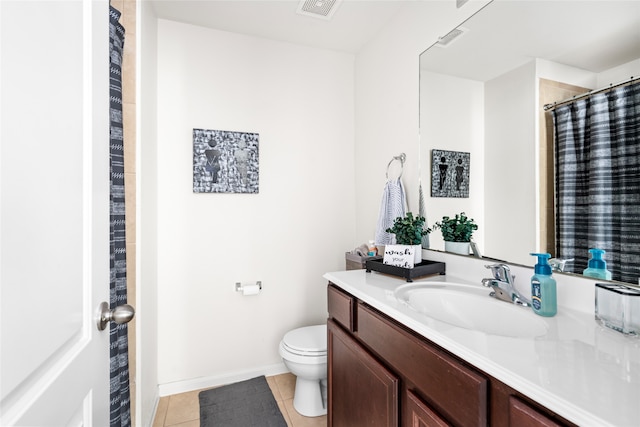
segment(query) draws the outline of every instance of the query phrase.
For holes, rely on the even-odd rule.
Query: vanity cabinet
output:
[[[537,427],[568,426],[572,425],[499,381],[465,362],[416,333],[330,283],[328,289],[328,427],[378,426],[435,427],[446,426]]]
[[[433,410],[428,406],[417,396],[412,391],[408,390],[406,392],[407,419],[404,425],[414,427],[447,427],[451,425],[448,422],[442,418]]]
[[[365,350],[333,321],[329,320],[328,325],[328,352],[333,355],[331,359],[340,363],[329,363],[328,369],[332,380],[328,393],[329,409],[334,419],[340,421],[333,424],[354,427],[380,425],[398,427],[398,396],[399,378]]]
[[[524,427],[557,427],[563,425],[548,417],[526,403],[514,396],[509,396],[509,418],[512,425]]]

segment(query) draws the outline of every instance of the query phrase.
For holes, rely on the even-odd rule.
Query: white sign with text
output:
[[[414,246],[406,245],[385,245],[385,251],[383,261],[384,264],[392,265],[404,268],[408,268],[410,269],[414,267],[414,253],[415,249]]]

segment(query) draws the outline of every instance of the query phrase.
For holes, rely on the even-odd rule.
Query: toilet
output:
[[[326,324],[295,329],[286,333],[280,343],[279,352],[285,365],[296,378],[293,404],[296,411],[304,416],[313,417],[325,415],[327,411],[326,406],[327,353],[327,343]]]

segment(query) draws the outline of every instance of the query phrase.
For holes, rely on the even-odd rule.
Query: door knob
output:
[[[117,324],[124,324],[130,322],[133,318],[135,314],[135,309],[130,305],[126,304],[120,305],[111,310],[109,308],[109,304],[106,302],[102,302],[98,308],[97,327],[100,331],[104,330],[109,321],[113,321]]]

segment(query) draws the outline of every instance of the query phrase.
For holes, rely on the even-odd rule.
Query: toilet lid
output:
[[[326,325],[315,325],[317,326],[312,326],[295,329],[286,333],[282,341],[289,351],[300,354],[321,354],[326,353],[327,347]]]

